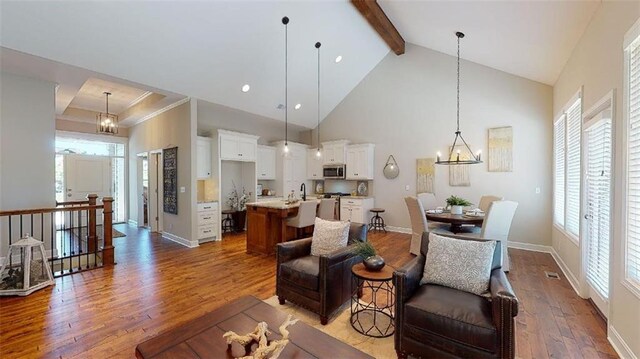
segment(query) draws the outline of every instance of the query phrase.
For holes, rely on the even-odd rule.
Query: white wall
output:
[[[348,139],[356,143],[375,143],[375,173],[373,191],[376,207],[386,208],[385,219],[388,225],[409,228],[410,221],[403,197],[416,195],[416,158],[434,157],[437,151],[445,153],[453,141],[456,115],[456,58],[451,56],[407,43],[406,53],[400,57],[390,53],[337,107],[321,124],[321,140]],[[510,240],[542,245],[550,245],[551,174],[552,142],[552,87],[462,60],[461,109],[461,125],[464,137],[474,150],[481,148],[486,156],[487,150],[487,130],[492,127],[513,126],[514,138],[513,173],[489,173],[485,164],[471,166],[471,187],[449,187],[448,182],[448,166],[436,166],[436,197],[442,203],[451,194],[460,195],[477,204],[481,195],[495,194],[520,203],[512,227]],[[399,164],[400,176],[388,181],[381,172],[389,155],[393,155]],[[542,190],[540,194],[535,193],[536,186]],[[411,188],[405,192],[406,184]],[[326,90],[331,84],[324,84]]]
[[[612,246],[613,250],[612,282],[609,323],[631,349],[636,357],[640,357],[640,300],[621,284],[624,260],[622,250],[624,243],[622,228],[622,212],[624,204],[621,190],[624,185],[622,155],[624,149],[620,140],[627,134],[622,124],[623,108],[623,36],[640,16],[640,2],[620,2],[604,1],[600,6],[571,56],[554,87],[554,114],[558,113],[562,107],[579,88],[583,85],[583,110],[587,110],[614,88],[616,92],[614,127],[616,143],[615,147],[614,182],[614,233]],[[559,231],[553,228],[553,247],[576,278],[580,278],[581,268],[580,248]],[[610,337],[616,340],[614,332],[610,331]]]
[[[178,146],[178,215],[166,213],[160,208],[163,218],[163,231],[188,240],[192,240],[192,207],[195,200],[195,174],[192,174],[192,164],[195,160],[195,156],[192,157],[192,143],[195,139],[195,135],[192,136],[192,131],[196,132],[191,123],[191,100],[135,126],[129,128],[129,216],[138,214],[138,200],[140,195],[137,190],[137,154],[149,151]],[[180,193],[180,187],[185,187],[185,193]]]
[[[55,84],[53,83],[2,72],[0,76],[0,210],[39,208],[55,206],[55,169],[54,165],[55,147]],[[4,232],[0,232],[0,253],[5,253],[8,240]],[[49,247],[47,238],[42,238]],[[13,234],[20,235],[19,230]]]

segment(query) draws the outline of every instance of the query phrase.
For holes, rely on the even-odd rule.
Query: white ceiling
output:
[[[554,85],[570,55],[586,28],[600,1],[581,0],[577,1],[404,1],[378,0],[381,7],[406,41],[452,55],[457,55],[455,31],[462,31],[467,35],[461,42],[461,58],[536,81]]]
[[[128,127],[142,121],[149,115],[180,101],[185,99],[185,96],[95,72],[6,48],[0,46],[0,66],[2,71],[44,80],[57,84],[55,100],[56,118],[74,121],[94,123],[96,114],[105,110],[104,90],[114,93],[110,98],[110,112],[118,115],[120,126]]]
[[[89,78],[80,89],[69,105],[69,107],[98,112],[105,112],[106,106],[106,96],[103,92],[110,92],[109,101],[109,113],[115,114],[119,114],[151,94],[152,92],[125,85],[95,78]]]
[[[289,16],[289,119],[294,123],[311,128],[316,124],[317,55],[314,43],[321,41],[322,87],[321,114],[323,118],[370,72],[389,51],[388,47],[350,3],[346,1],[285,2],[263,1],[200,1],[126,2],[114,1],[88,2],[54,1],[48,2],[3,2],[0,20],[0,44],[5,47],[116,77],[277,119],[283,119],[284,113],[275,107],[284,101],[284,27],[280,21],[283,16]],[[252,85],[249,93],[241,93],[240,88],[245,83]],[[343,61],[336,65],[334,59],[339,55],[343,55]],[[298,103],[303,104],[300,110],[291,109]]]

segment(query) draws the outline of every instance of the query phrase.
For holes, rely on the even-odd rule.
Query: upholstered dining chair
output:
[[[481,229],[475,233],[464,233],[459,236],[471,239],[476,238],[496,240],[501,242],[502,254],[502,269],[507,273],[510,269],[510,263],[507,250],[508,244],[508,238],[513,218],[517,209],[518,203],[513,201],[493,201],[490,204],[485,216]]]
[[[480,198],[480,200],[478,206],[478,208],[484,212],[487,212],[491,203],[495,201],[501,201],[505,199],[502,197],[491,195],[485,195]]]
[[[335,209],[337,201],[333,198],[328,198],[330,199],[322,199],[319,206],[318,213],[318,217],[325,220],[334,220],[335,218]]]
[[[317,201],[313,200],[314,201],[305,201],[301,202],[299,206],[297,215],[293,217],[286,220],[286,224],[287,226],[296,228],[296,238],[300,237],[299,233],[300,229],[306,228],[314,225],[316,216]]]
[[[432,193],[421,193],[416,196],[422,205],[425,210],[430,209],[434,209],[439,206],[438,205],[435,195]]]
[[[432,224],[428,223],[423,205],[416,197],[405,197],[405,201],[409,212],[411,222],[412,236],[410,247],[410,253],[417,255],[420,255],[420,245],[423,233],[435,230],[440,234],[453,234],[448,229],[447,231],[448,226],[435,223]]]

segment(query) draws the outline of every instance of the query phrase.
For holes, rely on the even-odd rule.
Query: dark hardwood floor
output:
[[[245,254],[244,234],[225,236],[224,241],[208,243],[192,250],[134,227],[119,225],[117,229],[126,233],[128,237],[114,239],[117,263],[116,267],[94,270],[56,279],[57,284],[26,297],[0,297],[0,358],[46,357],[80,357],[85,358],[132,357],[137,344],[161,332],[204,314],[238,296],[249,294],[265,299],[275,295],[275,258]],[[617,356],[606,339],[606,325],[589,303],[578,297],[565,279],[549,279],[544,276],[544,270],[561,272],[549,254],[509,249],[513,266],[509,277],[522,304],[517,321],[517,356],[523,358],[608,358]],[[370,238],[391,266],[398,267],[410,260],[408,234],[389,233],[385,234],[371,234]]]

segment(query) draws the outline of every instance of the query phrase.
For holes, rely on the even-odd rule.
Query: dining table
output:
[[[481,215],[453,214],[449,212],[435,213],[431,213],[427,210],[425,214],[428,221],[450,224],[450,231],[455,234],[465,232],[473,232],[476,227],[481,227],[485,217]],[[464,226],[468,226],[470,225],[475,227],[469,228]]]

